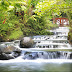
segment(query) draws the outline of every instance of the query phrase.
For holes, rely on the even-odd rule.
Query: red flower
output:
[[[4,24],[6,20],[6,18],[3,23]]]

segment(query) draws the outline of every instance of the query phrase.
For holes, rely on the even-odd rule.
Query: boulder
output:
[[[12,46],[0,45],[0,52],[3,53],[9,54],[14,51],[22,51],[20,49],[13,46]]]
[[[0,60],[6,60],[13,59],[21,55],[21,50],[20,49],[13,46],[0,45]]]
[[[14,59],[15,57],[11,55],[3,53],[1,53],[0,56],[0,60],[5,60]]]
[[[23,48],[29,48],[33,47],[34,43],[34,41],[29,37],[25,37],[21,39],[20,42],[20,47]]]

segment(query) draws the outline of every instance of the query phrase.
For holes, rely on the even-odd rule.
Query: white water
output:
[[[22,51],[34,52],[43,51],[70,51],[71,50],[72,52],[72,49],[69,43],[66,43],[67,40],[68,42],[67,37],[69,30],[67,27],[59,27],[59,28],[55,30],[51,30],[56,33],[58,34],[56,34],[53,36],[54,35],[50,36],[45,35],[47,36],[34,36],[33,40],[36,42],[37,42],[35,48],[26,49],[20,48]],[[72,60],[70,59],[42,59],[38,58],[34,60],[30,60],[26,59],[25,60],[21,57],[24,57],[22,56],[19,57],[15,59],[7,60],[2,61],[4,60],[0,60],[0,63],[7,63],[20,62],[56,62],[59,63],[57,62],[61,63],[68,62],[72,62]],[[3,45],[5,44],[8,45],[13,45],[19,48],[18,44],[19,46],[19,41],[21,40],[17,40],[12,42],[6,42],[0,44]],[[60,43],[61,40],[63,43]],[[54,44],[55,46],[53,49]],[[41,48],[38,47],[41,46]],[[48,49],[47,47],[48,45]],[[67,55],[69,55],[68,53]],[[57,42],[54,42],[55,41]]]
[[[60,64],[65,63],[72,63],[72,60],[68,59],[48,59],[50,60],[46,59],[42,59],[30,60],[26,60],[19,58],[15,58],[17,59],[12,59],[7,61],[7,60],[2,61],[4,60],[0,60],[0,63],[17,63],[21,62],[21,63],[25,62],[29,63],[33,62],[40,63],[45,63],[43,62],[48,63],[56,63]]]

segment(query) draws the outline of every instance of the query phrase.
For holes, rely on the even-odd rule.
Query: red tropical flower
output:
[[[6,20],[6,18],[3,23],[4,24]]]

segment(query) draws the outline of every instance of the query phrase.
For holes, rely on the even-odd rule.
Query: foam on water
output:
[[[30,62],[34,63],[32,62],[39,63],[44,63],[42,62],[47,63],[56,63],[60,64],[65,63],[72,63],[72,60],[70,59],[42,59],[30,60],[26,60],[19,58],[15,58],[17,59],[6,60],[2,61],[4,60],[0,60],[0,63],[19,63],[26,62]]]

